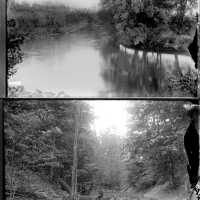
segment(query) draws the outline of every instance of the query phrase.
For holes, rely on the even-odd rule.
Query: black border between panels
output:
[[[6,46],[7,40],[7,24],[6,26],[7,18],[7,11],[6,13],[7,7],[7,0],[1,0],[0,5],[0,96],[1,98],[6,97],[7,97],[7,61],[7,44]]]
[[[183,98],[179,97],[147,97],[129,98],[119,98],[121,97],[113,98],[82,98],[84,97],[76,98],[71,98],[73,97],[65,98],[40,98],[35,98],[28,97],[30,98],[1,98],[4,100],[10,101],[14,101],[33,100],[43,101],[48,100],[57,101],[61,100],[68,101],[66,100],[85,101],[91,101],[89,100],[98,101],[112,101],[116,100],[123,101],[130,101],[135,100],[140,101],[138,100],[145,101],[187,101],[196,102],[200,101],[200,98],[196,97],[187,97]]]

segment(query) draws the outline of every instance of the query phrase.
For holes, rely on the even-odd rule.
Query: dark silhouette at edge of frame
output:
[[[198,200],[200,199],[200,188],[198,183],[199,179],[199,134],[198,132],[199,126],[198,122],[199,118],[199,106],[195,106],[188,111],[188,115],[190,116],[191,120],[189,127],[188,127],[184,136],[184,145],[186,153],[188,160],[187,170],[188,172],[190,185],[192,190],[189,198],[190,200],[192,196],[195,191]]]
[[[196,30],[194,38],[192,42],[189,46],[188,49],[194,62],[195,62],[195,67],[197,70],[198,55],[198,36],[197,38],[198,33],[198,29],[196,27]]]

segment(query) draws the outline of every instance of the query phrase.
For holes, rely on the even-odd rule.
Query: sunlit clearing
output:
[[[98,136],[99,135],[107,133],[119,135],[121,137],[126,137],[127,131],[127,125],[129,117],[129,115],[127,111],[128,103],[130,102],[126,101],[89,101],[90,106],[91,106],[95,116],[94,124],[93,122],[92,127],[96,132]]]

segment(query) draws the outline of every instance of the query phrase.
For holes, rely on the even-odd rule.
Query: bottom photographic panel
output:
[[[169,200],[198,199],[199,152],[198,117],[198,106],[192,106],[191,102],[183,101],[112,101],[101,101],[43,100],[4,100],[4,131],[5,161],[5,195],[8,200],[112,200]]]

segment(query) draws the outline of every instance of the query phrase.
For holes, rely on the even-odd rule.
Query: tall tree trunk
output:
[[[178,10],[178,28],[179,32],[178,30],[179,34],[180,34],[182,30],[183,26],[184,19],[186,11],[187,6],[187,2],[189,1],[185,0],[180,0],[180,4]]]
[[[81,114],[80,109],[78,104],[78,109],[76,114],[75,115],[75,131],[74,138],[73,155],[73,159],[72,176],[72,200],[76,200],[78,199],[77,190],[77,175],[78,159],[78,142],[79,128],[80,116]]]

